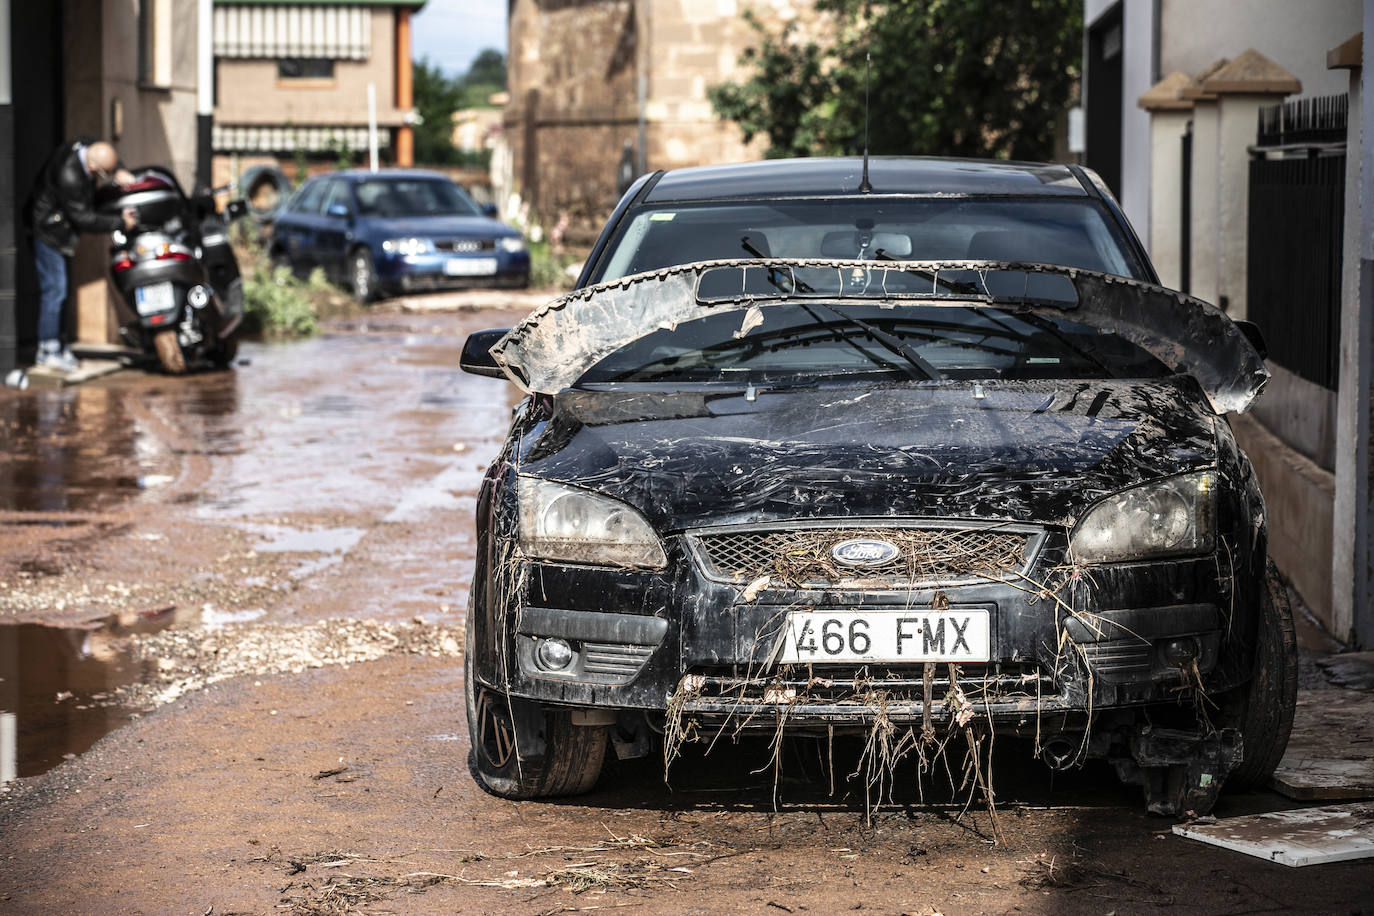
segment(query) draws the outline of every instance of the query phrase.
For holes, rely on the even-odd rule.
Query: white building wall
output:
[[[1347,72],[1326,70],[1326,52],[1362,30],[1362,6],[1360,0],[1160,0],[1160,67],[1162,75],[1178,70],[1193,76],[1220,58],[1233,58],[1252,47],[1296,76],[1302,82],[1304,96],[1337,94],[1348,91]],[[1128,11],[1133,3],[1149,5],[1155,0],[1127,0]]]

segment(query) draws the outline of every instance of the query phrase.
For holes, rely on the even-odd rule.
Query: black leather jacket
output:
[[[97,180],[87,174],[81,163],[79,151],[93,141],[83,138],[56,149],[38,175],[24,209],[25,225],[34,235],[69,257],[74,254],[79,233],[109,233],[123,226],[120,215],[100,215],[93,206]]]

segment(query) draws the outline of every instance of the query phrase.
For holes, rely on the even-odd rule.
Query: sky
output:
[[[413,18],[412,39],[412,52],[415,59],[427,58],[451,77],[465,74],[472,61],[481,50],[490,47],[506,53],[507,0],[428,0],[424,8]]]

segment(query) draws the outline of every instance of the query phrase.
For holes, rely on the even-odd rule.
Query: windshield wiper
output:
[[[943,373],[923,357],[912,347],[894,335],[880,329],[869,323],[822,302],[817,302],[815,305],[826,310],[841,321],[863,330],[885,348],[904,359],[908,365],[908,374],[911,378],[919,380],[922,376],[927,380],[935,380],[943,378]],[[816,318],[810,307],[804,306]],[[920,371],[921,376],[917,375],[912,369]]]
[[[778,281],[778,269],[771,266],[768,270],[769,281],[777,288],[788,293],[796,292],[807,293],[813,293],[814,289],[803,281],[799,281],[793,276],[793,285],[791,289]],[[746,235],[741,238],[741,248],[756,259],[766,259],[766,255],[750,241],[750,237]]]

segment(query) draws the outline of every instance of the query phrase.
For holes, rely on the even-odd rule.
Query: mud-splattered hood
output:
[[[790,299],[823,299],[841,308],[854,301],[887,306],[907,301],[964,308],[984,306],[1063,317],[1130,340],[1176,373],[1194,377],[1216,413],[1246,410],[1269,377],[1262,359],[1233,322],[1215,307],[1172,290],[1097,272],[1039,264],[961,261],[943,262],[810,261],[783,259],[702,262],[639,275],[573,292],[532,313],[491,350],[492,356],[514,382],[529,391],[552,395],[575,384],[592,366],[619,348],[650,333],[713,313],[739,310],[746,331],[752,304]]]
[[[1101,495],[1139,482],[1216,464],[1215,417],[1195,382],[1177,377],[1147,382],[1084,382],[983,384],[984,398],[975,398],[971,383],[909,384],[763,389],[750,401],[744,389],[727,387],[671,393],[569,390],[554,398],[551,416],[527,434],[520,445],[520,472],[591,488],[634,504],[661,532],[706,525],[807,518],[908,516],[994,519],[1067,524]]]

